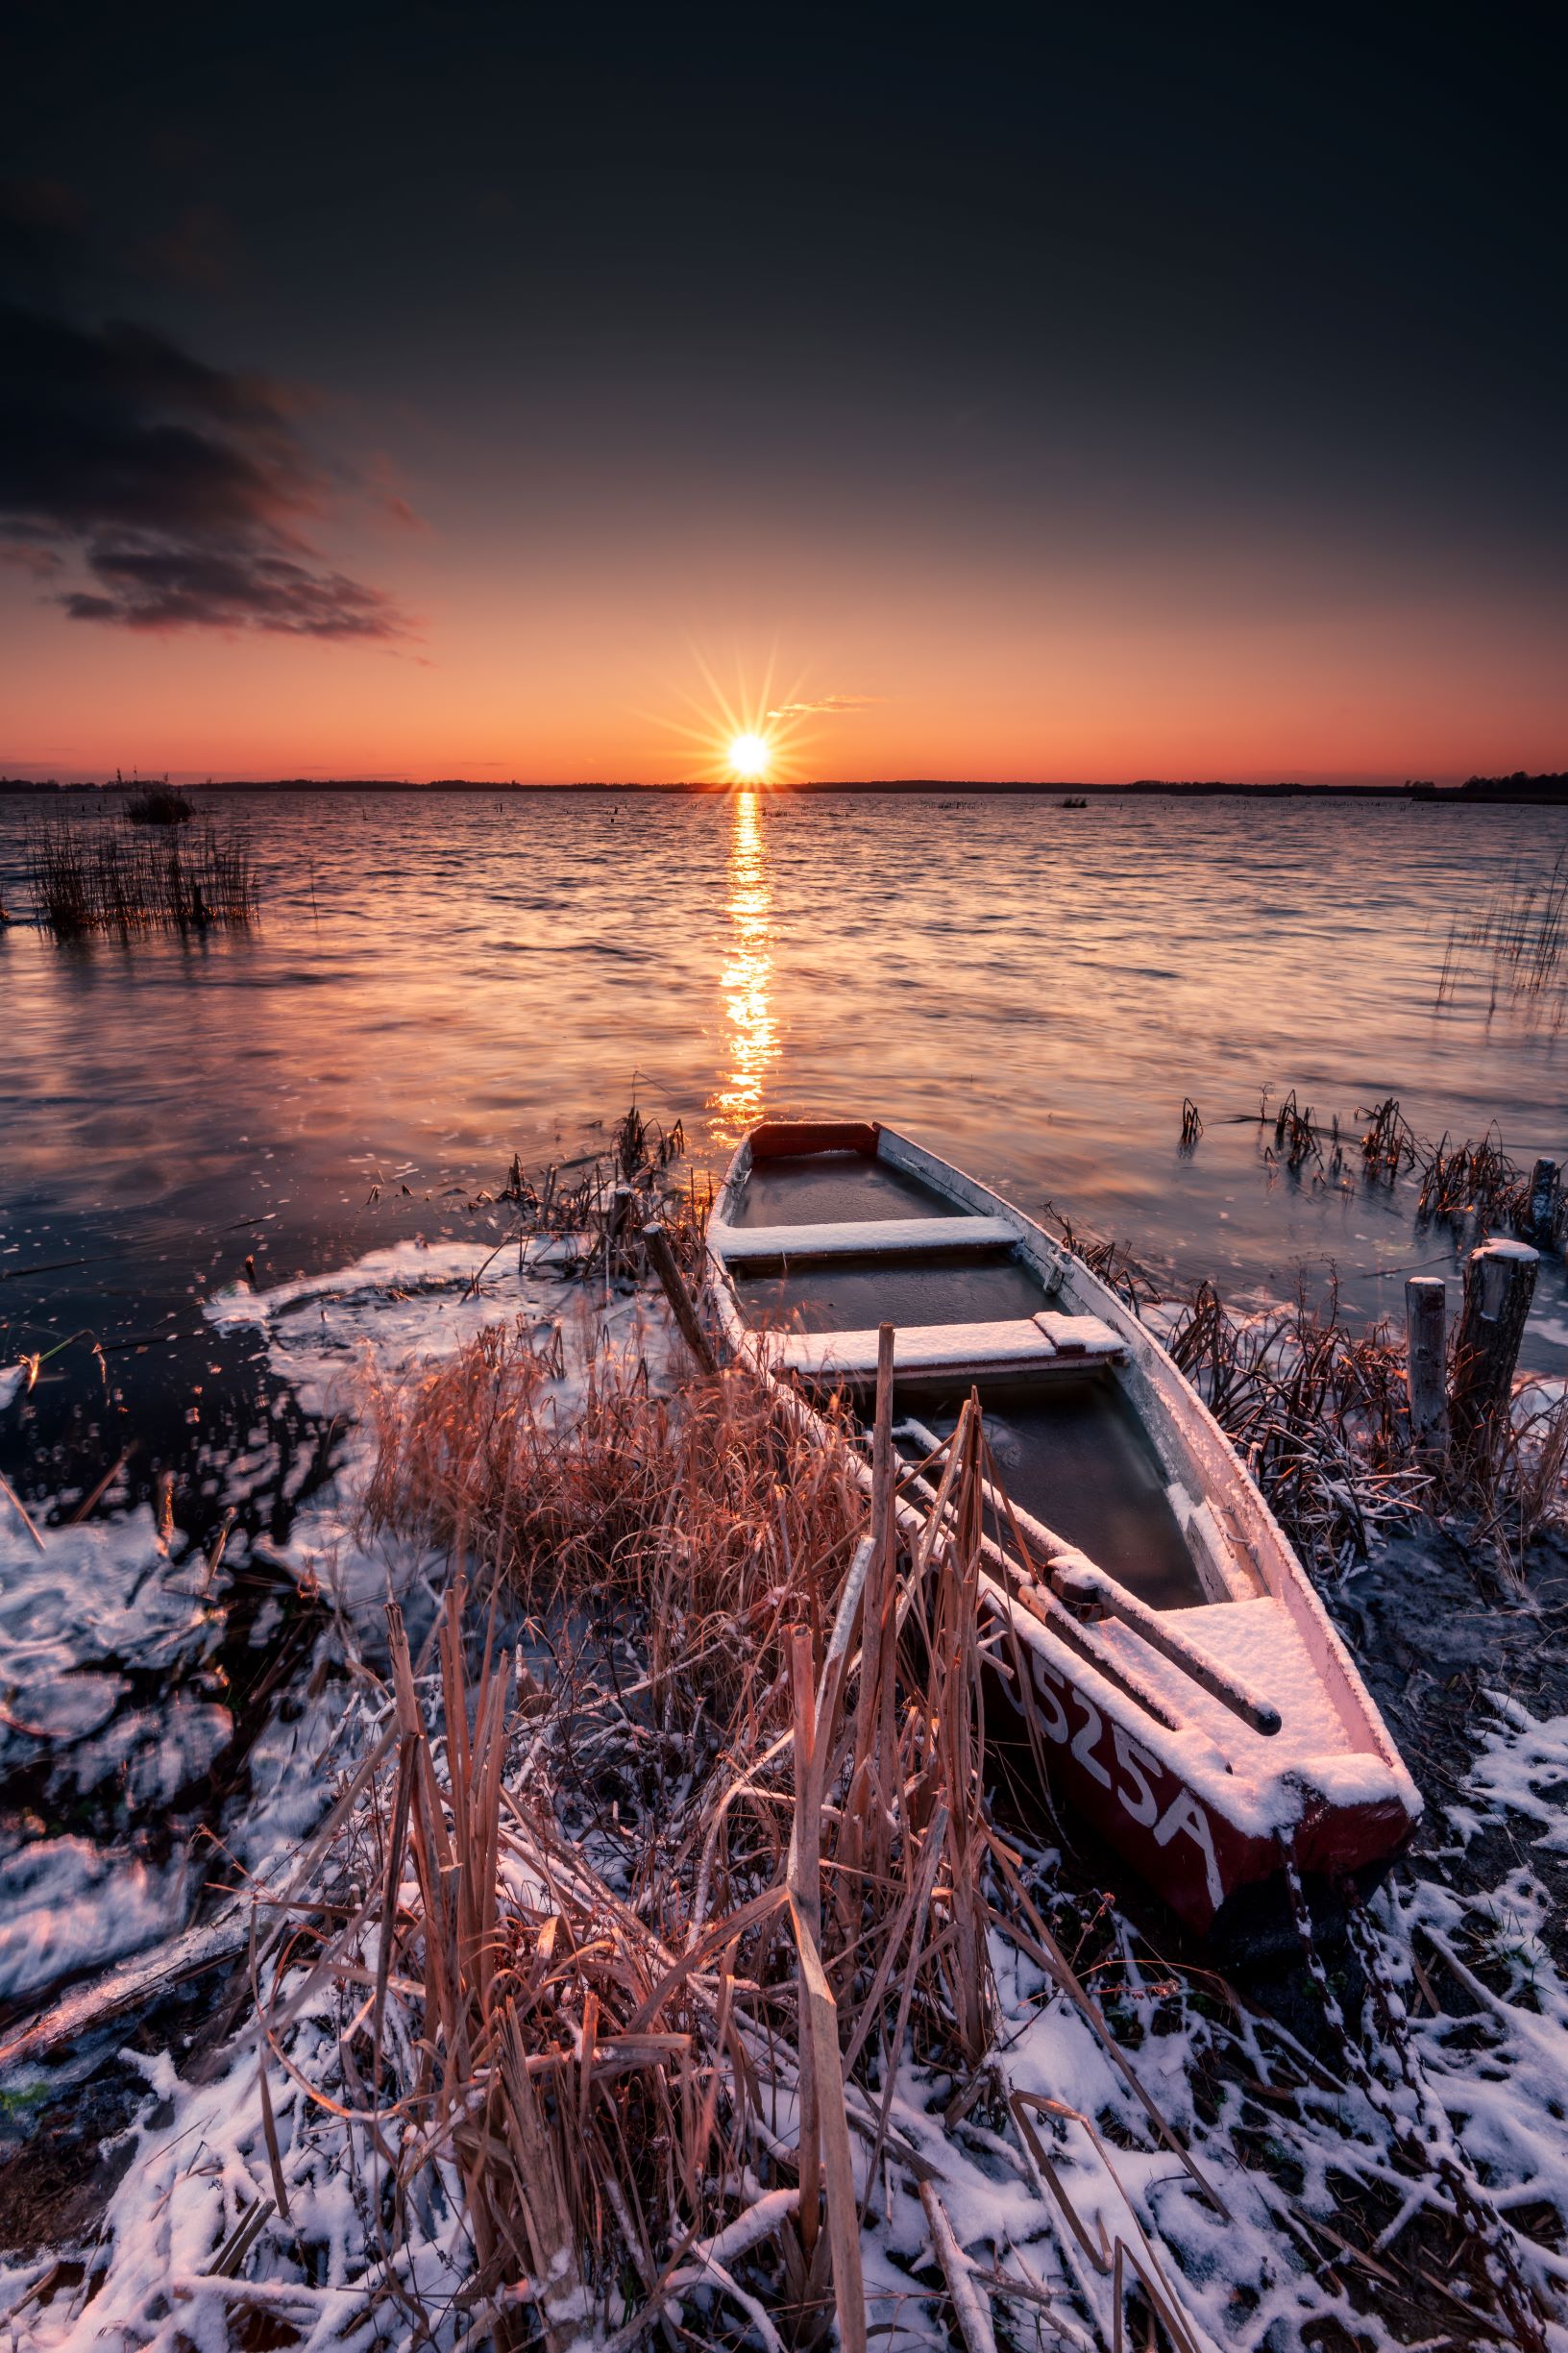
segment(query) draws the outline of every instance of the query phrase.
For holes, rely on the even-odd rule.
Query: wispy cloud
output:
[[[767,717],[772,720],[786,720],[808,716],[842,716],[877,705],[884,699],[876,697],[831,695],[818,699],[790,700],[767,711]]]
[[[247,628],[329,639],[396,638],[406,626],[389,597],[325,565],[306,532],[326,515],[331,484],[300,434],[298,396],[265,379],[209,367],[158,332],[133,323],[82,324],[12,267],[12,300],[0,285],[0,553],[42,576],[67,553],[83,560],[92,585],[58,595],[69,618],[142,629]],[[0,259],[13,260],[27,238],[0,236]]]

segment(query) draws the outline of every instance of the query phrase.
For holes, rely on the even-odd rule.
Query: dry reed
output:
[[[1559,851],[1549,874],[1531,876],[1521,868],[1497,886],[1479,917],[1451,926],[1434,1000],[1439,1007],[1455,1002],[1469,979],[1484,976],[1491,1010],[1507,1000],[1544,1009],[1555,1025],[1563,1020],[1562,960],[1568,942],[1568,852]]]
[[[339,1989],[342,2080],[316,2090],[352,2110],[390,2251],[432,2211],[460,2212],[470,2243],[455,2289],[471,2330],[558,2349],[588,2329],[623,2348],[697,2300],[701,2341],[748,2331],[766,2346],[866,2343],[859,2242],[865,2206],[883,2178],[919,2191],[960,2318],[987,2306],[954,2253],[940,2193],[897,2114],[897,2069],[910,2054],[946,2088],[949,2124],[976,2112],[1009,2123],[988,1931],[1002,1918],[1109,2043],[1108,2030],[1032,1905],[986,1809],[981,1575],[989,1455],[977,1401],[920,1474],[939,1499],[922,1522],[899,1515],[890,1357],[879,1388],[870,1481],[854,1432],[809,1433],[790,1406],[737,1372],[660,1397],[636,1364],[600,1358],[572,1428],[554,1426],[536,1337],[497,1329],[401,1399],[379,1397],[369,1519],[447,1543],[456,1571],[520,1596],[539,1635],[528,1665],[488,1643],[471,1674],[477,1612],[450,1586],[434,1636],[439,1672],[422,1678],[394,1612],[391,1677],[397,1746],[337,1867],[365,1893],[351,1923],[317,1949],[310,1983]],[[1150,2291],[1178,2314],[1176,2292],[1146,2246],[1116,2256],[1115,2298]],[[441,2316],[399,2286],[385,2288],[418,2328]],[[1029,2298],[1029,2285],[1002,2272],[992,2292]]]
[[[1366,1558],[1377,1535],[1416,1508],[1432,1487],[1431,1476],[1411,1459],[1403,1354],[1385,1323],[1353,1334],[1341,1320],[1336,1290],[1316,1307],[1302,1293],[1288,1306],[1243,1315],[1226,1308],[1213,1285],[1203,1282],[1183,1308],[1167,1336],[1167,1348],[1243,1456],[1276,1515],[1305,1559],[1329,1572]]]
[[[189,934],[249,925],[259,909],[259,882],[251,853],[238,835],[221,835],[211,823],[188,832],[171,827],[159,838],[102,821],[88,824],[68,821],[45,821],[29,832],[26,846],[28,883],[37,921],[61,940],[115,931],[127,936],[161,931]]]

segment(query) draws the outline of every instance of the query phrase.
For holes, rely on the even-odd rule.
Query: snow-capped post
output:
[[[612,1189],[606,1209],[604,1226],[606,1281],[614,1263],[623,1257],[637,1229],[634,1188],[621,1183]]]
[[[653,1221],[643,1228],[643,1238],[650,1262],[663,1287],[677,1324],[694,1357],[703,1371],[711,1375],[718,1369],[713,1348],[699,1321],[697,1308],[676,1262],[664,1225]]]
[[[1539,1249],[1550,1250],[1556,1247],[1561,1210],[1562,1189],[1559,1164],[1555,1160],[1540,1158],[1535,1162],[1531,1182],[1528,1215],[1528,1238]]]
[[[1408,1355],[1407,1379],[1412,1443],[1418,1455],[1440,1461],[1447,1450],[1448,1419],[1446,1385],[1446,1285],[1441,1277],[1412,1276],[1406,1283]]]
[[[1496,1238],[1471,1252],[1466,1271],[1463,1304],[1456,1351],[1451,1420],[1456,1448],[1472,1458],[1489,1451],[1492,1435],[1508,1409],[1513,1374],[1535,1285],[1540,1255],[1531,1245]]]

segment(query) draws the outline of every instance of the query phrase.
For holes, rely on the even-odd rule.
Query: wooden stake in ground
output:
[[[1439,1462],[1447,1449],[1448,1416],[1446,1386],[1446,1285],[1441,1277],[1412,1276],[1406,1283],[1408,1347],[1407,1378],[1412,1442],[1418,1455]]]
[[[644,1226],[643,1235],[649,1261],[662,1285],[678,1327],[702,1371],[713,1375],[719,1370],[712,1346],[698,1319],[697,1307],[674,1257],[669,1238],[662,1224],[655,1222]]]
[[[1531,1183],[1527,1229],[1531,1241],[1542,1250],[1556,1249],[1562,1202],[1562,1186],[1559,1163],[1542,1157],[1534,1163]]]
[[[1455,1446],[1472,1457],[1486,1450],[1509,1405],[1514,1370],[1537,1277],[1538,1253],[1528,1244],[1495,1238],[1471,1253],[1466,1271],[1463,1307],[1457,1344],[1451,1411]]]

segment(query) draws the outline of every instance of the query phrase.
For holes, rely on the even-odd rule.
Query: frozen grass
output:
[[[1568,1998],[1543,1934],[1546,1896],[1525,1854],[1501,1879],[1465,1876],[1466,1846],[1494,1822],[1551,1845],[1568,1733],[1504,1702],[1442,1853],[1404,1878],[1278,2018],[1142,1935],[1070,1845],[997,1825],[983,1781],[985,1705],[973,1598],[985,1431],[972,1411],[926,1467],[946,1505],[914,1546],[895,1547],[885,1414],[869,1507],[847,1428],[820,1449],[743,1377],[670,1379],[663,1351],[606,1345],[599,1321],[513,1315],[442,1260],[442,1287],[397,1300],[397,1347],[379,1351],[343,1522],[386,1559],[443,1563],[449,1583],[426,1636],[394,1607],[384,1653],[368,1617],[329,1818],[308,1847],[257,1888],[254,1961],[204,2068],[152,2059],[135,2153],[90,2247],[12,2268],[0,2292],[16,2344],[439,2346],[795,2345],[1147,2346],[1172,2353],[1552,2343],[1567,2206]],[[1384,1335],[1363,1358],[1329,1315],[1233,1320],[1211,1295],[1186,1325],[1193,1366],[1335,1561],[1358,1524],[1373,1548],[1385,1522],[1361,1469],[1398,1469],[1398,1360]],[[570,1247],[585,1310],[617,1276],[606,1218]],[[331,1292],[287,1286],[278,1327],[329,1350]],[[423,1315],[442,1357],[410,1364],[407,1337]],[[1335,1438],[1304,1468],[1314,1422]],[[357,1314],[329,1363],[364,1339]]]
[[[946,1502],[911,1555],[894,1551],[887,1470],[869,1507],[843,1439],[808,1455],[778,1407],[734,1378],[659,1396],[631,1357],[597,1362],[581,1429],[552,1432],[526,1336],[463,1341],[444,1388],[415,1378],[402,1412],[375,1426],[382,1525],[406,1507],[417,1551],[445,1527],[455,1575],[418,1651],[393,1607],[384,1673],[363,1673],[334,1807],[311,1845],[257,1893],[254,1955],[227,2039],[184,2077],[155,2058],[135,2151],[81,2273],[17,2268],[5,2285],[14,2341],[39,2346],[221,2344],[520,2346],[919,2344],[1295,2348],[1548,2344],[1568,2175],[1556,2114],[1568,2093],[1568,1996],[1538,1935],[1543,1894],[1524,1867],[1477,1895],[1430,1863],[1360,1926],[1360,1962],[1326,1955],[1311,2022],[1283,2025],[1206,1970],[1173,1963],[1141,1936],[1073,1854],[998,1828],[985,1791],[975,1581],[985,1432],[972,1410],[927,1471]],[[1564,1731],[1504,1707],[1466,1798],[1459,1841],[1504,1812],[1550,1841]],[[453,1423],[461,1398],[490,1400],[509,1357],[510,1437],[470,1448]],[[532,1482],[561,1547],[549,1565],[518,1505]],[[527,1605],[522,1644],[500,1639],[513,1583]]]

